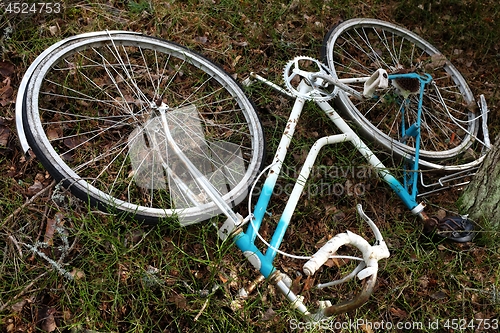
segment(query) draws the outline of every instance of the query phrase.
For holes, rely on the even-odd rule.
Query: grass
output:
[[[0,329],[6,332],[207,332],[262,332],[321,331],[321,327],[309,325],[292,310],[271,284],[263,281],[245,301],[238,298],[238,290],[259,277],[232,244],[219,241],[210,222],[184,228],[167,219],[156,226],[146,226],[101,213],[65,193],[64,200],[55,200],[50,178],[35,159],[26,162],[19,148],[15,135],[14,103],[9,103],[0,110],[1,121],[11,130],[7,146],[0,148]],[[26,69],[36,56],[54,42],[74,34],[106,29],[127,29],[165,38],[199,51],[242,80],[251,71],[262,73],[275,82],[280,82],[283,68],[288,60],[298,55],[318,57],[323,35],[340,19],[369,16],[396,22],[418,32],[449,55],[469,81],[475,95],[484,93],[494,116],[498,111],[500,5],[495,1],[442,0],[425,2],[417,1],[257,1],[235,0],[173,1],[142,0],[138,1],[66,1],[63,12],[56,15],[13,15],[0,11],[0,60],[16,64],[11,84],[16,89]],[[364,185],[363,195],[309,195],[299,203],[286,250],[311,253],[322,238],[349,229],[371,237],[353,209],[360,202],[379,226],[390,247],[391,258],[382,260],[376,290],[367,303],[352,313],[336,316],[331,323],[321,323],[335,331],[360,332],[382,331],[387,332],[410,331],[397,328],[398,323],[413,324],[413,331],[432,332],[451,332],[453,318],[493,324],[500,312],[500,252],[497,233],[486,233],[474,243],[464,244],[434,243],[422,236],[416,220],[376,177],[365,177],[355,172],[365,164],[347,147],[331,147],[322,151],[312,185],[339,184],[345,189],[349,182]],[[291,102],[263,87],[252,87],[248,92],[258,108],[266,132],[270,160],[287,119]],[[311,107],[307,105],[287,163],[302,162],[308,147],[320,136],[331,133],[334,128]],[[73,278],[69,281],[45,259],[28,248],[47,238],[47,228],[61,218],[62,232],[54,231],[51,245],[39,251],[58,263]],[[356,281],[328,291],[327,297],[335,301],[345,299],[360,290]],[[300,262],[279,257],[275,265],[295,279],[299,279]],[[282,179],[282,191],[272,203],[273,216],[268,218],[270,226],[276,222],[286,199],[286,179]],[[441,197],[432,197],[429,203],[452,210],[460,192],[454,190]],[[34,195],[29,191],[36,179],[48,190],[27,205],[22,205]],[[491,116],[491,131],[498,134],[498,117]],[[484,325],[478,331],[495,332]],[[65,238],[70,246],[64,256]],[[290,169],[289,175],[292,179],[296,170]],[[272,231],[264,227],[264,236]],[[346,327],[350,321],[360,324]]]

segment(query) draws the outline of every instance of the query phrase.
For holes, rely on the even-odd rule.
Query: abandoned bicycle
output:
[[[311,256],[291,256],[308,260],[302,269],[306,276],[312,276],[345,244],[360,249],[359,265],[349,274],[339,280],[317,285],[321,288],[340,284],[356,277],[364,281],[363,289],[354,299],[335,305],[323,300],[318,311],[309,311],[302,297],[291,292],[291,279],[272,264],[278,254],[289,255],[279,250],[319,150],[327,144],[351,143],[413,213],[442,237],[461,242],[472,240],[472,223],[463,217],[448,217],[441,220],[427,215],[424,204],[417,201],[419,170],[426,168],[461,174],[480,164],[489,146],[486,123],[487,107],[482,97],[479,109],[466,82],[453,65],[433,46],[410,31],[390,23],[372,19],[355,19],[341,23],[328,33],[323,46],[325,64],[310,57],[296,57],[285,66],[283,89],[254,73],[245,84],[258,79],[296,100],[272,163],[264,169],[264,134],[255,109],[241,88],[230,75],[199,54],[168,41],[131,32],[111,31],[83,34],[60,41],[41,54],[30,67],[22,80],[16,105],[16,123],[22,147],[26,153],[33,152],[52,176],[79,197],[101,208],[130,215],[138,219],[153,222],[161,218],[174,217],[183,225],[201,222],[221,213],[228,216],[222,226],[217,226],[220,239],[232,239],[255,269],[272,282],[301,313],[317,319],[357,308],[367,300],[375,285],[379,260],[389,257],[389,251],[378,228],[359,206],[357,210],[375,235],[374,244],[349,231],[336,235]],[[341,132],[318,140],[311,148],[271,239],[266,241],[259,233],[268,206],[301,113],[306,101],[313,101]],[[403,161],[404,177],[400,182],[339,114],[351,119],[367,139],[378,143]],[[257,180],[266,172],[266,178],[256,205],[249,204],[249,216],[242,217],[233,208],[251,195]],[[256,245],[257,238],[266,244],[264,251]]]

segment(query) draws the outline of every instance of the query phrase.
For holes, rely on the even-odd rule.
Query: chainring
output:
[[[307,100],[322,101],[328,101],[335,97],[337,93],[337,89],[334,85],[328,84],[325,80],[314,76],[319,74],[332,76],[331,75],[329,68],[318,60],[311,57],[303,56],[299,56],[288,62],[284,69],[284,79],[285,85],[289,92],[298,98],[302,98]],[[308,85],[312,87],[312,89],[306,93],[299,91],[299,82],[305,80]]]

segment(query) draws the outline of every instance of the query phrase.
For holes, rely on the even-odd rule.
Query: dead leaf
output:
[[[7,333],[14,332],[15,328],[15,327],[14,323],[9,323],[6,327],[6,331]]]
[[[262,317],[261,321],[268,321],[272,319],[276,316],[276,312],[271,308],[268,308]]]
[[[16,313],[20,313],[22,310],[24,306],[24,305],[28,302],[24,299],[18,302],[17,302],[11,306],[12,311]]]
[[[49,32],[54,36],[58,34],[59,30],[58,26],[53,25],[55,26],[50,26],[49,28]]]
[[[438,53],[431,55],[431,62],[426,65],[426,70],[434,70],[438,68],[443,67],[447,62],[447,58],[442,54]]]
[[[329,258],[325,263],[324,265],[330,268],[335,266],[335,267],[339,268],[347,264],[348,260],[340,258]]]
[[[121,281],[125,282],[130,276],[130,272],[128,268],[128,267],[124,266],[126,265],[119,264],[118,275]]]
[[[8,145],[8,141],[10,136],[11,131],[10,130],[7,126],[0,125],[0,147],[5,147]]]
[[[56,313],[56,309],[51,307],[48,307],[43,305],[39,307],[37,312],[37,316],[39,320],[40,326],[36,327],[46,332],[52,332],[56,330],[57,326],[54,315]]]
[[[444,219],[445,218],[447,214],[445,210],[443,209],[439,209],[436,213],[437,218],[440,220]]]
[[[437,247],[437,248],[439,251],[443,251],[447,250],[446,246],[445,246],[441,244],[440,243]]]
[[[431,298],[435,300],[442,300],[448,298],[448,295],[443,291],[439,291],[430,295]]]
[[[43,185],[40,181],[36,180],[35,180],[33,185],[32,185],[29,187],[28,188],[27,194],[30,196],[32,196],[39,192],[39,191],[43,189]]]
[[[62,227],[64,224],[64,216],[63,214],[58,212],[54,215],[54,219],[52,219],[48,218],[47,220],[46,229],[44,237],[44,242],[48,244],[49,245],[53,245],[53,240],[54,234],[57,229],[57,227]],[[35,182],[38,181],[43,181],[44,177],[41,173],[37,174]]]
[[[5,106],[10,103],[13,102],[13,90],[10,84],[10,78],[8,77],[2,82],[4,86],[0,86],[0,105]]]
[[[61,137],[62,135],[62,131],[61,127],[49,127],[47,130],[47,137],[49,140],[50,141],[55,140]]]
[[[112,82],[110,78],[108,77],[97,77],[93,79],[93,81],[94,83],[101,88],[102,88],[107,85],[110,85]]]
[[[336,213],[338,210],[336,206],[332,204],[328,204],[324,206],[325,208],[325,213],[326,215],[330,215]]]
[[[72,149],[73,149],[85,143],[88,139],[84,136],[83,135],[81,136],[76,136],[67,138],[63,140],[64,145],[69,148]]]
[[[76,102],[77,104],[86,108],[90,107],[91,105],[92,104],[88,102],[83,100],[77,100]]]
[[[85,274],[83,270],[76,268],[74,268],[70,273],[71,277],[72,275],[75,280],[80,280],[85,278]]]
[[[178,309],[186,309],[187,307],[187,302],[184,296],[179,294],[177,294],[175,295],[170,297],[169,300],[169,301],[174,303]]]
[[[202,44],[206,44],[208,42],[208,38],[205,36],[197,36],[199,37],[195,37],[195,41]]]
[[[236,68],[237,63],[238,63],[242,56],[240,55],[238,55],[234,60],[232,64],[233,69],[235,66]]]
[[[402,319],[407,317],[407,313],[403,310],[398,308],[391,308],[390,310],[391,314],[395,317],[400,318]]]
[[[291,291],[296,294],[299,294],[301,290],[301,282],[302,276],[298,276],[293,280],[292,284]]]
[[[233,44],[237,46],[244,47],[248,46],[250,44],[246,41],[234,41]]]
[[[42,330],[43,330],[47,332],[52,332],[56,330],[57,329],[57,325],[55,321],[54,315],[53,315],[52,311],[43,321],[41,326]]]
[[[302,287],[302,292],[308,291],[309,290],[314,286],[315,282],[315,280],[310,276],[308,276],[304,282],[303,289]]]
[[[44,174],[40,173],[37,173],[35,177],[35,180],[39,180],[38,181],[43,183],[44,182],[46,178]],[[59,213],[59,215],[63,215],[61,214]]]
[[[217,276],[219,276],[219,278],[224,285],[228,280],[222,273],[221,273]]]
[[[12,63],[4,61],[0,61],[0,74],[5,77],[9,77],[10,76],[14,73],[15,69],[15,67]]]
[[[243,308],[243,305],[245,301],[243,298],[238,298],[240,299],[233,300],[230,304],[230,306],[231,310],[235,311],[235,312]]]
[[[425,290],[429,285],[429,278],[427,276],[423,276],[418,279],[418,281],[420,285],[420,287],[424,288]]]
[[[56,219],[47,219],[45,235],[44,236],[44,242],[50,246],[54,245],[53,244],[53,239],[55,231],[57,227],[57,223]]]

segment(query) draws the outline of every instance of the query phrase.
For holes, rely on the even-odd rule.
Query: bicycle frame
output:
[[[270,246],[264,255],[253,245],[262,222],[285,157],[303,107],[305,102],[303,99],[297,98],[286,125],[286,129],[278,146],[276,154],[253,213],[253,221],[249,226],[246,232],[235,237],[235,241],[238,246],[247,256],[256,268],[266,277],[272,274],[274,270],[272,263],[282,242],[287,228],[316,158],[320,149],[325,145],[346,142],[351,142],[354,146],[378,172],[382,179],[388,183],[413,213],[418,214],[423,210],[423,205],[417,203],[414,197],[407,192],[404,187],[387,169],[383,164],[358,136],[327,102],[317,102],[317,104],[331,120],[343,133],[321,138],[313,145],[299,174],[298,180],[295,184],[270,242]],[[311,88],[303,83],[304,91]]]
[[[410,193],[393,175],[389,173],[384,165],[359,137],[328,103],[324,101],[316,101],[318,105],[342,133],[321,138],[312,146],[295,184],[265,253],[261,252],[254,244],[265,215],[268,205],[279,175],[299,118],[305,103],[304,99],[296,98],[295,102],[290,115],[273,161],[252,215],[252,222],[245,232],[238,233],[233,239],[236,244],[250,262],[264,277],[269,278],[276,270],[272,263],[277,254],[300,197],[320,149],[326,145],[331,144],[350,142],[368,162],[375,168],[379,175],[394,191],[414,214],[421,215],[422,220],[427,217],[423,214],[424,205],[416,203],[416,181]],[[420,139],[420,120],[424,85],[431,80],[427,77],[423,78],[418,76],[421,82],[419,110],[416,123],[406,130],[403,126],[404,135],[416,137],[417,143]],[[290,289],[283,285],[278,285],[281,290],[291,300],[296,303],[301,312],[306,313],[307,311],[295,295],[291,294]],[[303,81],[299,86],[299,91],[304,93],[313,89]],[[414,170],[418,168],[418,153],[414,159]],[[416,180],[418,176],[417,172],[411,172],[412,180]],[[417,75],[413,73],[412,78]]]
[[[326,100],[320,99],[315,102],[342,133],[321,138],[314,143],[307,156],[274,232],[264,252],[259,249],[255,243],[286,156],[306,100],[297,95],[284,131],[257,202],[249,219],[244,220],[239,214],[234,213],[224,201],[219,197],[210,184],[197,170],[177,146],[169,133],[165,117],[166,106],[159,107],[169,143],[181,158],[191,172],[195,174],[200,184],[228,218],[219,231],[220,238],[224,240],[232,236],[235,243],[250,263],[267,279],[273,279],[280,291],[292,302],[293,306],[306,315],[311,314],[303,303],[302,298],[291,291],[289,285],[283,281],[283,275],[274,267],[273,262],[279,250],[294,212],[319,152],[325,145],[350,142],[400,198],[410,211],[425,221],[427,217],[423,211],[425,206],[416,202],[420,141],[420,121],[422,113],[422,102],[425,85],[433,80],[429,75],[423,76],[414,73],[389,75],[388,79],[392,80],[402,78],[418,79],[420,84],[418,96],[419,100],[416,122],[405,128],[405,107],[407,96],[401,106],[402,118],[402,133],[403,140],[414,136],[416,143],[412,169],[405,170],[404,185],[393,176],[379,159]],[[308,264],[311,276],[326,261],[328,257],[342,245],[352,243],[360,248],[364,247],[363,253],[364,261],[348,277],[330,284],[341,283],[357,274],[358,278],[367,280],[361,293],[352,300],[338,305],[327,305],[317,313],[321,317],[352,310],[360,306],[370,295],[375,284],[378,267],[378,260],[390,256],[378,228],[369,219],[364,217],[377,236],[377,243],[371,247],[366,240],[352,233],[340,234],[331,239],[327,248],[321,249],[315,255],[321,252],[322,259],[315,263],[313,258],[304,267],[304,272]],[[311,80],[302,79],[298,87],[298,93],[304,95],[316,89],[309,84]],[[249,220],[251,221],[245,232],[240,228]],[[372,81],[372,78],[362,78],[358,82]],[[370,260],[370,267],[363,266]],[[266,84],[270,81],[261,78]],[[340,82],[340,88],[344,85]],[[269,85],[276,88],[274,84]]]

